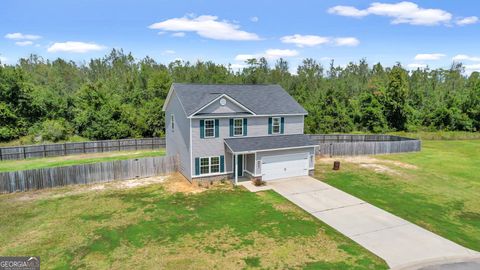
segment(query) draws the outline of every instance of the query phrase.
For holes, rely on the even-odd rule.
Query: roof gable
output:
[[[219,114],[217,115],[226,114],[251,114],[249,115],[255,114],[251,110],[241,104],[232,98],[225,94],[223,94],[213,100],[192,114],[193,115],[203,115],[208,114],[212,115]]]
[[[297,103],[283,88],[278,85],[252,85],[204,84],[180,84],[174,83],[170,91],[175,91],[188,117],[197,112],[213,101],[218,99],[222,96],[227,96],[256,115],[289,114],[307,114],[304,108]]]

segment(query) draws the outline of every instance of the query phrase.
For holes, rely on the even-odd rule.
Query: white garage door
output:
[[[262,158],[262,180],[270,180],[289,177],[297,176],[308,175],[308,171],[309,159],[308,161],[309,153],[307,152],[303,153],[284,155],[267,156]]]

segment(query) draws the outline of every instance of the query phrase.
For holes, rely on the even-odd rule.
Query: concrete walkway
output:
[[[337,230],[383,259],[392,268],[406,268],[411,269],[415,265],[427,266],[429,262],[433,262],[475,258],[480,254],[457,244],[370,204],[316,179],[306,176],[273,181],[269,181],[264,189],[271,188],[306,211]]]

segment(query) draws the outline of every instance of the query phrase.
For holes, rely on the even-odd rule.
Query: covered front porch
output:
[[[310,170],[314,168],[315,143],[311,141],[307,135],[301,134],[287,135],[252,137],[231,138],[225,139],[226,153],[232,160],[231,166],[232,176],[234,184],[256,178],[264,180],[270,180],[295,176],[308,175]]]

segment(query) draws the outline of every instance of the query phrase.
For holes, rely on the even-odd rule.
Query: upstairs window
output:
[[[171,131],[174,132],[174,126],[175,128],[174,123],[174,114],[171,114],[170,125],[171,123]]]
[[[233,136],[243,136],[243,118],[237,118],[239,119],[234,119],[234,128],[233,126],[234,132]]]
[[[215,120],[213,119],[207,119],[209,120],[205,120],[205,124],[204,129],[205,138],[211,138],[215,137]]]
[[[281,124],[281,120],[280,117],[273,117],[272,120],[272,134],[280,134],[281,128],[280,129]]]

